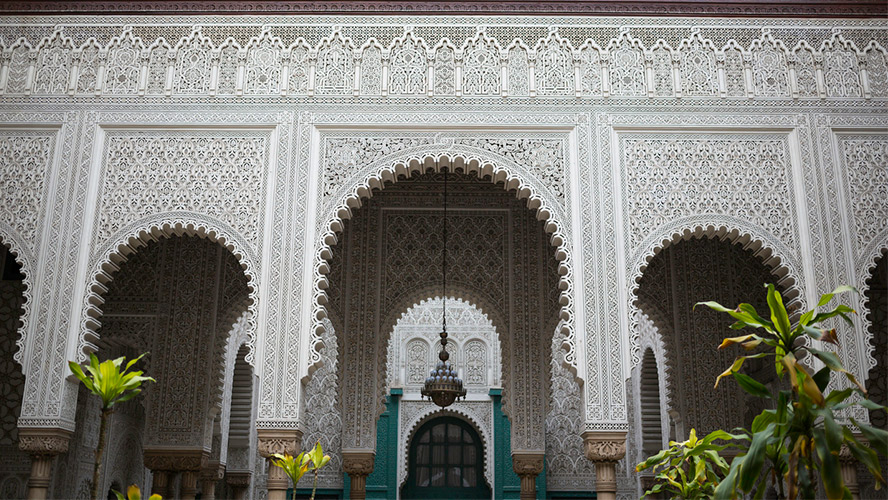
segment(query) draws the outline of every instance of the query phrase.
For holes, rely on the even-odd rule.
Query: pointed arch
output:
[[[77,361],[84,361],[88,354],[97,350],[96,342],[99,338],[97,331],[101,325],[103,297],[120,266],[133,253],[150,242],[173,236],[191,236],[209,240],[217,243],[232,253],[243,269],[250,291],[247,299],[249,316],[247,345],[250,351],[246,358],[249,363],[253,364],[256,325],[255,321],[259,298],[258,293],[258,261],[254,252],[243,236],[223,222],[211,216],[186,212],[158,213],[136,221],[119,230],[104,244],[93,253],[90,260],[88,279],[81,316],[81,325],[78,338],[75,340]]]

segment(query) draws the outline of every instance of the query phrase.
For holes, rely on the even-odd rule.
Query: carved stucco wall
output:
[[[715,239],[703,238],[679,242],[665,249],[651,261],[639,284],[639,300],[642,311],[649,312],[647,304],[662,305],[665,313],[661,316],[654,313],[654,324],[663,324],[661,332],[666,353],[665,370],[669,379],[668,406],[678,412],[682,419],[685,432],[693,428],[703,435],[717,429],[731,429],[751,420],[759,406],[730,380],[726,380],[715,390],[711,389],[715,379],[733,360],[737,353],[716,349],[725,335],[725,330],[733,321],[722,314],[707,308],[692,308],[699,301],[713,300],[730,307],[746,301],[761,311],[767,311],[763,284],[773,282],[771,271],[749,252],[737,245]]]
[[[99,25],[71,17],[0,19],[0,126],[5,146],[18,161],[1,167],[29,180],[21,190],[0,189],[0,237],[17,252],[30,280],[18,356],[27,373],[20,425],[74,427],[77,391],[61,380],[65,361],[91,346],[97,291],[120,259],[145,241],[133,236],[186,231],[218,237],[241,257],[254,286],[254,308],[268,297],[250,332],[264,343],[255,361],[260,387],[259,424],[271,427],[293,427],[300,418],[299,378],[321,360],[314,343],[324,331],[315,324],[315,270],[329,238],[327,225],[353,190],[381,168],[425,154],[471,154],[529,185],[546,221],[557,221],[568,305],[567,361],[583,380],[584,429],[626,428],[629,416],[625,381],[639,353],[632,290],[649,257],[685,232],[735,231],[778,258],[802,303],[842,282],[861,284],[879,251],[886,246],[884,197],[885,59],[886,36],[882,20],[605,18],[601,19],[456,17],[444,26],[436,18],[353,18],[334,29],[329,19],[206,17],[181,21],[160,17],[104,17]],[[693,174],[686,183],[707,188],[690,194],[672,189],[688,168],[668,165],[670,141],[695,154],[686,161],[722,168],[749,168],[776,182],[776,191],[725,204],[724,190],[737,187],[735,178]],[[208,188],[206,200],[191,191],[172,195],[148,181],[117,184],[102,175],[107,167],[122,173],[148,171],[155,166],[174,178]],[[842,329],[842,361],[860,378],[874,365],[864,320],[855,330]],[[663,185],[631,197],[643,177],[626,178],[634,153],[656,152],[647,165],[665,172]],[[682,215],[679,220],[639,233],[630,231],[651,207]],[[162,145],[170,159],[127,157],[124,137],[135,138],[133,153],[148,143]],[[128,222],[98,248],[94,248],[104,220],[114,227],[113,206]],[[245,161],[234,166],[209,149],[185,144],[218,144],[237,151]],[[237,180],[234,186],[204,185],[195,173],[217,171]],[[325,138],[349,136],[357,138],[336,160]],[[762,207],[789,209],[788,223],[758,210]],[[554,162],[539,140],[559,140]],[[237,200],[237,214],[227,212],[219,193]],[[104,163],[110,150],[131,163]],[[731,156],[732,152],[755,153],[756,161]],[[279,370],[297,364],[304,373]],[[24,143],[54,141],[34,149]],[[707,161],[708,150],[724,155]]]

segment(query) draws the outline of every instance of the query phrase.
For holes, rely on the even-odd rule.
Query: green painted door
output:
[[[416,432],[410,446],[408,460],[408,477],[400,497],[405,500],[412,499],[491,499],[491,492],[484,478],[483,450],[481,441],[476,431],[467,423],[455,417],[440,417],[427,422]]]

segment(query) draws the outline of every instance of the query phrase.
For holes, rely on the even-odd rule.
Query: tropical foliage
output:
[[[300,453],[297,457],[287,454],[275,454],[271,456],[271,461],[272,465],[282,468],[292,482],[294,489],[306,472],[313,470],[314,474],[313,487],[311,496],[311,500],[314,500],[317,487],[318,477],[319,470],[329,462],[332,457],[324,454],[319,441],[312,450]]]
[[[121,493],[115,490],[112,490],[115,495],[117,500],[141,500],[141,491],[137,485],[133,484],[134,485],[129,486],[125,496]],[[162,500],[161,495],[156,494],[152,494],[149,498],[149,500]]]
[[[738,438],[723,431],[714,431],[701,439],[697,438],[695,429],[691,429],[688,440],[682,442],[670,441],[670,447],[651,457],[636,467],[638,472],[651,468],[657,482],[644,496],[667,494],[671,497],[677,497],[687,499],[707,499],[713,497],[716,487],[729,470],[729,463],[718,453],[732,445],[729,444],[716,444],[715,441]]]
[[[142,371],[129,371],[145,354],[131,360],[122,368],[125,362],[125,357],[104,361],[100,363],[94,354],[90,354],[90,361],[86,368],[86,372],[76,363],[69,360],[69,367],[72,372],[88,390],[99,397],[102,403],[98,445],[95,452],[95,458],[91,492],[91,500],[97,500],[101,473],[101,461],[106,439],[107,422],[115,404],[130,400],[141,392],[141,383],[155,380],[150,377],[144,377]]]
[[[829,500],[850,498],[850,492],[843,481],[839,456],[843,451],[865,466],[875,479],[877,489],[886,484],[879,462],[879,455],[888,455],[888,431],[867,425],[851,417],[854,405],[870,410],[885,408],[867,399],[866,390],[854,376],[844,368],[835,352],[824,348],[826,344],[839,345],[837,331],[823,324],[839,318],[850,324],[854,309],[841,304],[820,312],[838,294],[857,291],[852,287],[842,286],[821,297],[815,308],[800,314],[793,322],[775,285],[766,285],[769,314],[764,318],[747,302],[730,309],[715,302],[698,303],[734,317],[731,329],[754,328],[763,332],[726,338],[718,349],[739,346],[748,353],[738,356],[728,369],[716,378],[715,388],[724,377],[731,376],[746,393],[769,401],[771,406],[755,418],[750,429],[735,429],[732,434],[714,439],[731,439],[741,450],[726,472],[712,469],[721,478],[711,495],[715,499],[732,499],[741,494],[751,494],[760,499],[771,489],[779,499],[814,498],[820,482]],[[789,385],[778,391],[739,371],[748,359],[772,358],[778,380],[788,380]],[[639,466],[663,461],[670,457],[667,449]],[[669,483],[669,477],[663,477],[660,484]],[[848,382],[833,380],[835,374]],[[816,363],[819,369],[810,368]]]

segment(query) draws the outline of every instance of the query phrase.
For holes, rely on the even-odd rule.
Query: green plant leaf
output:
[[[814,442],[814,447],[821,464],[820,468],[820,473],[825,491],[829,500],[841,500],[844,496],[844,489],[837,458],[837,454],[833,454],[829,449],[826,437],[823,429],[813,428]]]
[[[788,315],[782,300],[781,294],[776,289],[773,284],[767,284],[767,300],[771,313],[771,321],[777,331],[783,338],[787,338],[791,330]]]
[[[858,290],[855,287],[847,285],[841,285],[834,290],[830,293],[822,295],[816,307],[821,307],[825,305],[832,300],[835,295],[848,292],[853,292],[859,294]]]
[[[771,394],[767,387],[749,376],[739,372],[733,372],[732,374],[735,379],[743,390],[756,397],[771,399]]]
[[[821,392],[825,390],[830,380],[830,376],[831,372],[828,367],[824,367],[814,374],[813,378]]]
[[[811,347],[805,348],[825,364],[829,368],[833,371],[843,373],[850,382],[854,383],[865,395],[866,393],[864,386],[859,383],[854,375],[844,369],[836,354],[828,351],[819,350]]]
[[[766,426],[763,430],[754,434],[744,461],[744,465],[739,477],[739,489],[746,492],[750,491],[755,483],[761,471],[765,458],[765,449],[768,442],[772,437],[776,425],[772,423]]]
[[[888,455],[888,431],[857,422],[853,417],[851,421],[861,432],[867,440],[869,444],[869,446],[882,455]]]

